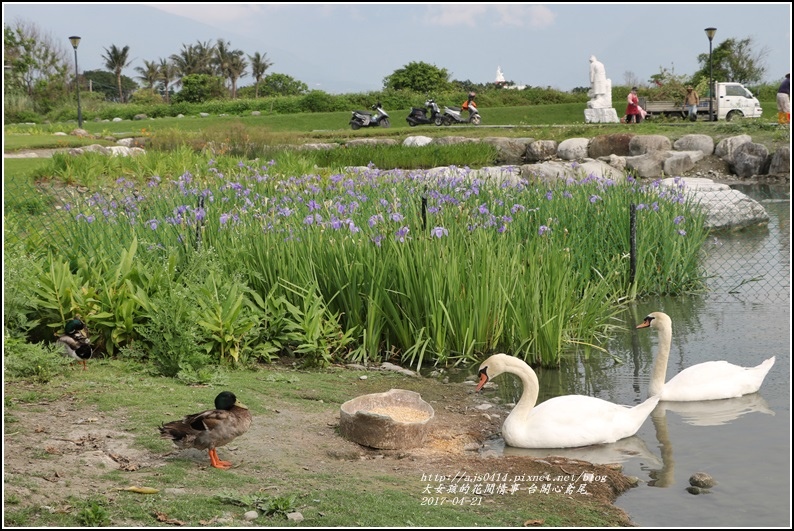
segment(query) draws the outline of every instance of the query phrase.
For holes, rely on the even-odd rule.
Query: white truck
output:
[[[735,118],[760,118],[762,114],[762,108],[757,98],[746,88],[742,84],[734,82],[714,82],[716,98],[712,100],[712,110],[715,120],[724,120],[729,121]],[[644,97],[639,99],[639,104],[648,114],[647,119],[662,115],[686,118],[688,114],[688,110],[682,102],[678,103],[671,101],[651,101]],[[698,106],[698,116],[707,121],[709,120],[709,98],[702,97]]]

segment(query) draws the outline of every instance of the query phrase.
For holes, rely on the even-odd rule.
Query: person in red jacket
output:
[[[632,87],[631,91],[627,98],[626,119],[626,123],[632,123],[633,120],[635,124],[641,122],[641,113],[639,107],[639,102],[637,94],[637,87]]]

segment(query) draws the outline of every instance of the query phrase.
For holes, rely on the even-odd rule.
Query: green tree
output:
[[[259,90],[260,84],[268,68],[274,64],[267,59],[267,54],[261,54],[257,52],[252,56],[248,56],[251,63],[252,76],[255,78],[255,98],[259,98]]]
[[[213,59],[217,74],[223,78],[229,80],[230,86],[231,97],[236,99],[237,85],[237,81],[245,72],[247,65],[241,50],[234,50],[230,48],[230,43],[222,39],[218,39],[215,48],[215,55]]]
[[[394,71],[391,75],[383,79],[384,89],[401,90],[409,90],[421,93],[433,93],[442,92],[448,89],[450,85],[450,73],[445,69],[441,68],[422,62],[412,62],[402,68]]]
[[[279,73],[273,73],[266,77],[262,86],[262,91],[265,96],[274,96],[301,95],[308,92],[308,86],[304,83],[295,79],[288,75]]]
[[[179,53],[171,55],[170,59],[179,72],[180,78],[188,75],[197,74],[214,74],[212,62],[215,46],[208,42],[203,43],[200,41],[193,45],[182,44],[182,49]]]
[[[118,101],[118,81],[114,73],[103,70],[91,70],[82,72],[81,77],[81,90],[86,92],[90,91],[96,93],[102,94],[105,100],[114,101]],[[122,91],[125,101],[135,91],[139,88],[138,83],[128,76],[121,75],[121,83]]]
[[[135,69],[140,75],[137,77],[144,82],[144,87],[151,90],[159,80],[159,66],[157,62],[144,60],[144,67],[136,67]]]
[[[718,81],[731,81],[746,84],[759,83],[763,78],[767,70],[766,59],[770,51],[767,46],[757,49],[752,37],[742,39],[728,38],[712,49],[713,67],[713,80]],[[697,83],[704,78],[707,85],[710,78],[710,57],[708,53],[698,54],[698,61],[701,67],[692,77],[693,82]]]
[[[174,95],[174,101],[177,102],[199,103],[214,99],[221,99],[225,92],[222,78],[213,75],[205,74],[191,74],[181,78],[182,89]]]
[[[167,59],[161,58],[159,62],[159,66],[158,70],[159,76],[159,81],[161,85],[161,91],[166,103],[170,103],[170,87],[179,83],[179,71],[176,65]]]
[[[101,56],[105,61],[105,67],[116,75],[119,102],[124,103],[124,93],[122,89],[122,73],[123,69],[129,66],[131,62],[129,55],[129,45],[119,49],[116,45],[111,45],[109,49],[105,47],[105,54]]]
[[[4,93],[16,91],[22,91],[29,96],[33,95],[36,84],[43,81],[48,85],[59,85],[63,88],[67,74],[74,69],[64,44],[43,33],[35,23],[19,20],[10,25],[4,25],[4,65],[7,69],[4,78]]]

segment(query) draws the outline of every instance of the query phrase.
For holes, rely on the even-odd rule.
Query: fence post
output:
[[[630,284],[634,285],[636,270],[636,205],[632,202],[630,205]]]

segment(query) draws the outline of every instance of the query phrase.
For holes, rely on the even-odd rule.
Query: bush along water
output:
[[[468,363],[494,351],[510,352],[536,365],[556,366],[564,352],[599,345],[612,331],[612,318],[629,298],[650,294],[678,294],[702,288],[700,250],[706,236],[701,212],[684,197],[682,188],[665,189],[629,178],[624,184],[582,173],[579,178],[548,184],[521,179],[517,168],[506,168],[502,178],[483,179],[470,168],[450,166],[443,171],[358,169],[340,172],[292,174],[281,172],[273,161],[220,165],[211,160],[170,179],[152,175],[142,186],[124,178],[93,193],[75,194],[48,220],[50,252],[39,267],[50,291],[32,298],[30,314],[46,322],[77,311],[100,336],[108,353],[137,341],[164,342],[177,338],[176,359],[159,359],[157,366],[167,375],[199,371],[203,363],[245,363],[291,352],[311,366],[346,360],[375,361],[394,355],[410,365]],[[638,213],[637,266],[633,282],[629,268],[629,209],[633,203]],[[165,311],[168,301],[190,292],[193,302]],[[190,355],[188,345],[195,341],[207,357]],[[189,275],[201,261],[211,261],[212,267]],[[163,349],[153,348],[150,356],[168,356]]]

